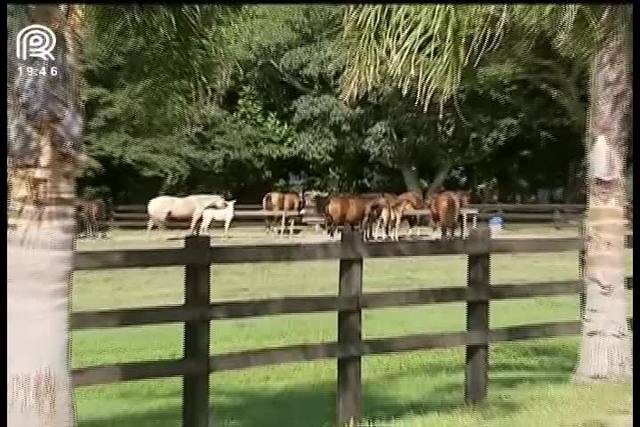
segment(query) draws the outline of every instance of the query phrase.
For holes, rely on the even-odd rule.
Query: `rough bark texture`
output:
[[[627,296],[624,284],[624,252],[625,232],[624,209],[625,197],[624,162],[631,121],[631,111],[632,91],[626,51],[621,40],[611,37],[604,41],[597,51],[592,72],[589,136],[586,151],[589,157],[587,179],[587,208],[585,273],[586,301],[579,361],[574,379],[578,382],[629,380],[632,375],[632,342],[626,319],[628,312]]]
[[[407,191],[416,192],[422,195],[422,190],[417,170],[415,166],[409,165],[402,165],[400,168],[405,184]]]
[[[74,63],[76,30],[81,21],[80,7],[61,5],[29,6],[29,23],[44,24],[56,33],[57,41],[53,61],[46,63],[38,58],[19,62],[25,67],[30,66],[37,70],[44,66],[58,68],[58,75],[16,73],[8,92],[9,124],[8,150],[10,215],[13,227],[7,230],[7,425],[14,427],[37,427],[42,426],[65,427],[75,426],[69,358],[70,339],[68,330],[70,282],[73,269],[75,180],[82,168],[82,116],[78,103],[77,71]]]
[[[451,168],[451,164],[446,161],[440,168],[436,174],[433,181],[428,189],[427,194],[432,194],[438,191],[442,186],[447,177],[448,174]]]
[[[20,212],[14,220],[15,228],[9,231],[7,237],[7,399],[8,425],[17,427],[60,426],[68,427],[74,425],[72,394],[69,360],[68,308],[73,259],[74,227],[73,188],[74,178],[68,173],[63,173],[54,165],[48,168],[15,171],[11,187],[13,202]],[[49,178],[45,181],[34,180],[33,176],[38,171]],[[19,197],[27,191],[29,196]]]

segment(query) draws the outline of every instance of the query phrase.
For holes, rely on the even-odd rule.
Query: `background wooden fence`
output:
[[[186,237],[185,247],[149,250],[81,251],[76,255],[76,270],[176,266],[185,265],[185,303],[181,305],[81,312],[72,314],[72,330],[179,322],[184,322],[184,357],[178,360],[146,361],[74,369],[74,385],[84,386],[140,379],[183,376],[183,426],[204,427],[210,424],[209,395],[209,373],[282,363],[337,358],[337,424],[342,425],[350,420],[359,421],[362,415],[361,357],[365,355],[459,346],[466,347],[465,400],[470,403],[481,401],[487,395],[489,343],[578,334],[581,326],[579,321],[559,322],[489,329],[489,305],[492,300],[576,294],[582,294],[581,280],[525,284],[490,284],[490,255],[498,253],[581,251],[584,243],[578,238],[538,239],[491,239],[485,226],[474,231],[468,240],[364,243],[359,234],[346,232],[340,242],[260,246],[231,246],[211,247],[209,237]],[[338,296],[287,297],[256,300],[210,303],[211,284],[210,265],[215,264],[339,259]],[[260,349],[210,356],[210,320],[329,311],[338,311],[338,341]],[[466,254],[468,258],[468,286],[362,293],[363,258],[448,255]],[[453,302],[466,301],[466,332],[426,334],[362,340],[362,309]],[[632,247],[632,236],[627,236],[626,247]],[[632,278],[627,278],[627,287],[632,289]]]
[[[573,223],[577,224],[581,221],[585,207],[581,204],[472,204],[469,208],[479,209],[478,220],[487,220],[496,214],[500,214],[507,222],[521,222],[540,223],[551,222],[559,224]],[[118,228],[146,228],[147,215],[145,205],[120,205],[114,207],[114,216],[110,226]],[[265,215],[260,204],[237,204],[234,222],[240,222],[244,224],[262,225]],[[312,224],[316,223],[321,219],[314,210],[310,209],[302,218],[304,222]],[[167,225],[171,228],[188,228],[189,222],[172,222]],[[426,209],[421,215],[429,216]]]

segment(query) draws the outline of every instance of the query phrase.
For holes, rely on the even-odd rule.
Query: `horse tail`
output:
[[[445,218],[443,218],[444,222],[450,227],[454,226],[457,219],[458,214],[458,210],[457,201],[454,197],[450,195],[447,199],[445,213]]]
[[[271,193],[266,193],[262,200],[262,204],[263,210],[267,211],[273,209],[273,206],[271,200]]]
[[[107,221],[112,221],[114,217],[114,206],[112,201],[111,198],[107,198],[104,202],[103,200],[105,212],[105,217]]]
[[[331,226],[335,221],[334,216],[331,211],[331,202],[329,198],[319,196],[316,201],[316,208],[319,214],[324,217],[327,226]]]

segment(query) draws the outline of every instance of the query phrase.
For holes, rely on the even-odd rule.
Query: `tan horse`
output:
[[[196,226],[201,219],[203,211],[209,207],[223,209],[226,205],[224,198],[219,195],[193,195],[185,197],[165,196],[159,196],[150,200],[147,206],[148,219],[147,230],[148,236],[155,225],[164,230],[167,221],[190,221],[189,235],[197,231]]]
[[[411,192],[406,192],[399,195],[391,193],[368,193],[363,196],[375,195],[382,197],[387,201],[388,206],[378,212],[374,209],[371,213],[375,222],[375,230],[374,235],[380,238],[380,231],[384,229],[384,238],[391,238],[390,231],[394,230],[395,236],[397,237],[399,226],[394,225],[399,221],[407,220],[409,227],[409,234],[413,234],[415,227],[419,224],[417,216],[405,216],[405,212],[409,209],[419,210],[423,208],[424,204],[422,197],[419,193]],[[399,213],[401,216],[397,219],[394,213]],[[400,202],[404,202],[401,209]],[[377,207],[383,207],[379,203]]]
[[[281,235],[284,231],[284,223],[288,213],[293,212],[299,213],[301,208],[303,207],[303,199],[298,193],[292,192],[269,192],[263,197],[262,202],[263,210],[270,212],[282,212],[282,222]],[[271,216],[267,216],[265,219],[265,232],[269,233],[273,229],[273,225],[276,223],[277,219]]]
[[[363,224],[365,234],[364,235],[366,240],[382,238],[381,231],[383,230],[387,231],[386,235],[388,238],[388,227],[389,221],[390,203],[395,200],[395,196],[388,193],[386,193],[381,196],[373,199],[364,199],[369,201],[366,208],[365,218]]]
[[[408,202],[408,206],[406,203],[402,211],[403,216],[404,212],[409,209],[418,210],[424,209],[424,205],[425,205],[423,197],[420,193],[414,192],[406,192],[398,195],[398,200]],[[413,235],[414,231],[419,235],[419,231],[417,227],[420,223],[420,218],[414,215],[410,215],[400,219],[401,223],[403,219],[407,221],[409,228],[408,234]]]
[[[383,192],[373,192],[369,193],[363,193],[356,197],[368,201],[368,205],[367,214],[363,225],[365,228],[365,239],[377,239],[381,237],[382,230],[386,228],[387,223],[383,214],[388,211],[389,202],[397,198],[396,194]]]
[[[413,208],[413,204],[411,200],[397,198],[396,200],[390,202],[385,212],[383,212],[383,217],[385,220],[387,225],[386,230],[387,236],[389,236],[389,230],[391,230],[391,239],[395,241],[399,241],[399,231],[406,209]]]
[[[384,192],[372,192],[368,193],[362,193],[357,197],[370,201],[369,209],[364,226],[366,227],[365,234],[365,238],[378,239],[381,235],[381,231],[387,229],[387,223],[383,215],[388,209],[388,205],[390,201],[396,200],[397,196],[396,194]]]

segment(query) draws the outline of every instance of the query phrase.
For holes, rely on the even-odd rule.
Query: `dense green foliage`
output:
[[[331,191],[402,190],[406,187],[430,185],[440,176],[447,186],[479,189],[498,183],[502,200],[512,200],[517,192],[526,198],[540,188],[568,187],[575,196],[577,186],[567,181],[567,164],[579,171],[585,111],[586,67],[580,58],[567,56],[540,40],[540,46],[524,55],[515,42],[485,57],[477,73],[465,74],[452,102],[425,112],[393,84],[384,84],[356,102],[345,103],[341,97],[341,86],[347,58],[342,39],[343,8],[335,6],[279,6],[121,7],[87,6],[84,60],[86,87],[87,149],[92,160],[81,183],[85,189],[109,193],[116,203],[140,203],[159,193],[184,194],[205,191],[228,192],[248,202],[256,202],[264,191],[276,188],[317,188]]]

